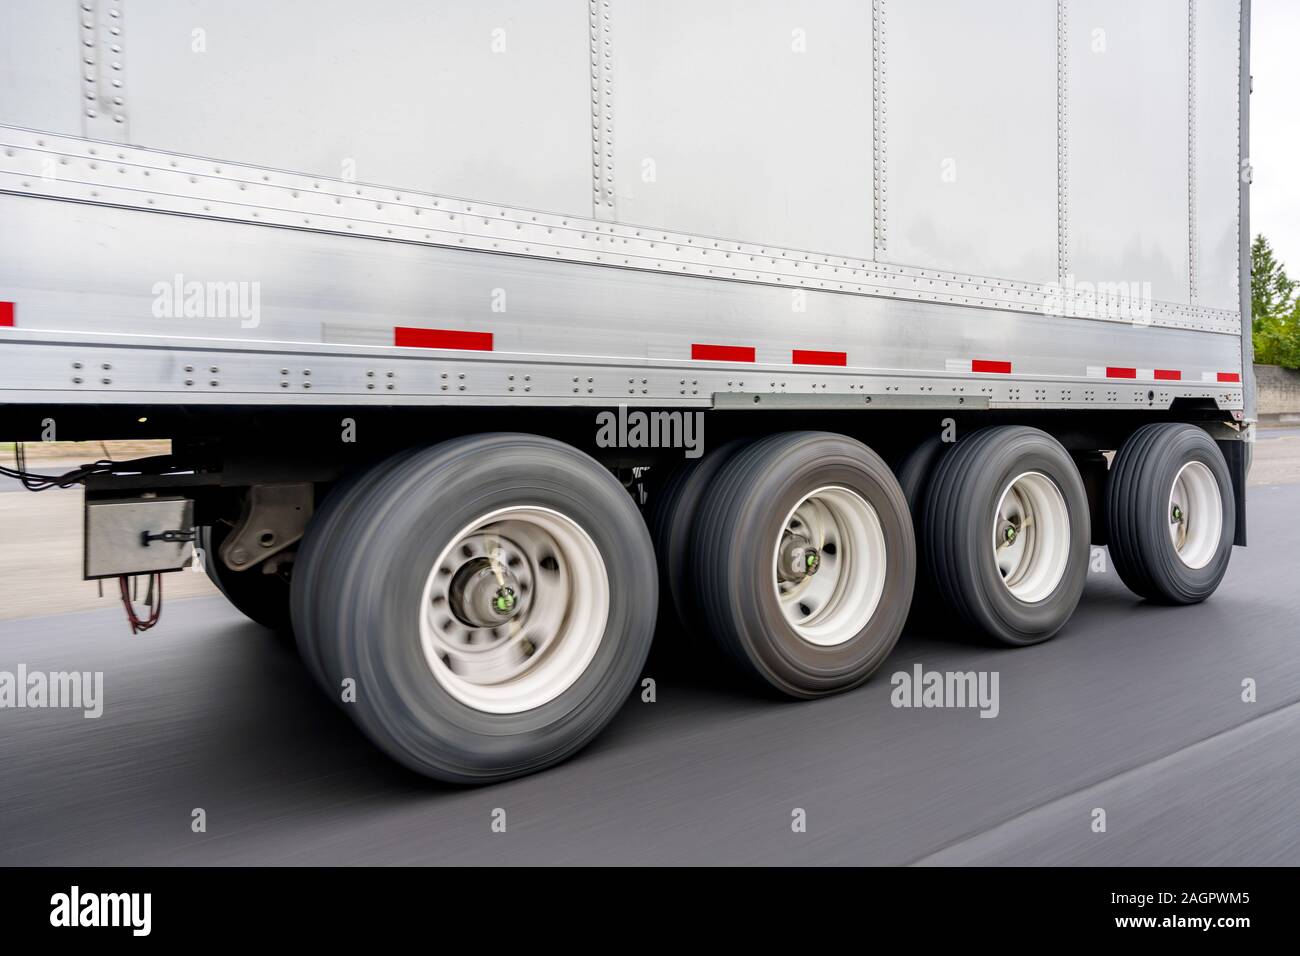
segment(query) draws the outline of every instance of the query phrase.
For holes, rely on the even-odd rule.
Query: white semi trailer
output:
[[[493,781],[560,762],[596,735],[637,686],[655,629],[694,656],[711,640],[759,687],[806,699],[861,685],[892,651],[912,605],[1008,645],[1042,642],[1062,630],[1080,598],[1094,543],[1137,595],[1178,605],[1207,599],[1245,535],[1244,492],[1253,414],[1247,257],[1249,0],[655,0],[413,0],[165,3],[146,0],[4,0],[0,23],[0,439],[171,439],[171,455],[134,462],[98,462],[57,479],[85,485],[87,578],[150,578],[200,560],[237,609],[294,638],[308,668],[378,746],[419,772],[450,781]],[[645,411],[654,441],[627,420]],[[43,485],[20,461],[9,474]]]

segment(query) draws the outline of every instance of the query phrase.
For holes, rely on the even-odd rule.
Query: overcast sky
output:
[[[1265,234],[1293,278],[1300,277],[1300,0],[1252,0],[1251,71],[1255,81],[1251,105],[1251,140],[1250,155],[1254,171],[1251,193],[1251,232]]]

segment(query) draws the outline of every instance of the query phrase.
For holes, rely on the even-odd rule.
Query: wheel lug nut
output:
[[[515,607],[516,599],[513,589],[502,586],[496,593],[493,600],[493,608],[498,612],[504,614],[508,613]]]
[[[815,573],[820,566],[821,556],[818,550],[810,545],[806,539],[799,535],[787,534],[783,540],[778,563],[778,573],[781,580],[793,583]]]

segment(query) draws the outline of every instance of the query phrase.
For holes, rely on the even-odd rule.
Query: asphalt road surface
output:
[[[488,788],[454,789],[431,783],[389,763],[311,683],[292,653],[215,596],[174,601],[155,630],[132,638],[115,607],[0,621],[0,670],[103,670],[105,709],[97,721],[72,710],[0,710],[0,864],[948,864],[1300,864],[1300,489],[1294,469],[1265,466],[1249,497],[1251,547],[1237,550],[1225,582],[1210,602],[1189,609],[1148,606],[1131,597],[1112,571],[1092,574],[1082,605],[1065,631],[1047,645],[1015,650],[980,646],[959,633],[908,635],[868,686],[811,704],[772,702],[683,668],[655,662],[656,702],[633,697],[609,729],[574,760],[543,774]],[[892,706],[890,676],[920,663],[926,670],[998,672],[1000,713],[988,720],[971,709],[905,709]],[[1262,432],[1257,462],[1277,459]],[[190,828],[196,807],[206,814],[206,833]],[[795,808],[806,814],[806,833],[791,829]],[[1268,436],[1293,452],[1293,431]],[[505,810],[506,832],[491,830],[496,809]],[[1256,682],[1257,701],[1241,699],[1246,679]],[[1096,809],[1105,810],[1106,832],[1093,832]]]

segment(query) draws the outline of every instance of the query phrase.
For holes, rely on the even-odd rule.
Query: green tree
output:
[[[1262,234],[1256,236],[1251,247],[1251,290],[1253,343],[1256,362],[1300,368],[1300,300],[1297,296],[1297,283],[1288,277],[1283,263],[1277,259],[1266,238]]]

